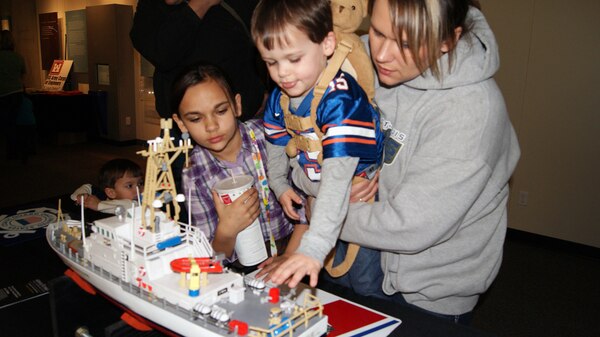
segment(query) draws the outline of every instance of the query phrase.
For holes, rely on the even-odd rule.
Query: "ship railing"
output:
[[[134,243],[134,252],[141,255],[145,258],[151,258],[162,255],[165,251],[160,249],[154,244],[150,245],[146,247],[144,247]],[[117,243],[127,252],[131,251],[131,240],[126,239],[122,238],[118,238]],[[183,233],[179,235],[183,243],[185,239],[185,234]]]
[[[193,319],[195,315],[192,309],[188,309],[181,306],[175,303],[170,302],[163,297],[159,297],[155,294],[143,288],[131,283],[126,283],[128,284],[123,284],[122,289],[139,298],[143,299],[148,302],[158,306],[171,312],[176,313],[180,316],[185,317],[189,319]]]
[[[304,325],[307,329],[310,319],[316,316],[322,317],[323,313],[323,307],[319,300],[316,296],[306,293],[304,299],[303,308],[295,309],[292,315],[287,320],[282,321],[278,324],[271,327],[268,330],[263,328],[251,326],[249,328],[254,334],[254,336],[266,337],[267,336],[282,336],[287,335],[291,337],[296,329],[301,325]]]
[[[189,320],[194,320],[195,314],[193,310],[188,308],[183,307],[178,304],[167,301],[165,298],[156,296],[155,294],[133,283],[123,280],[119,276],[114,274],[77,253],[73,253],[65,244],[58,244],[57,247],[64,253],[63,255],[74,262],[83,266],[90,272],[110,281],[129,293],[149,303],[160,306],[162,308]],[[54,242],[58,242],[54,238]]]
[[[135,242],[132,243],[132,241],[122,237],[118,237],[117,236],[116,241],[119,247],[123,247],[121,248],[127,253],[131,252],[131,246],[133,243],[134,249],[134,253],[137,253],[146,257],[147,253],[147,249],[139,245],[135,244]]]
[[[207,257],[210,257],[214,255],[214,252],[208,240],[204,234],[201,230],[195,227],[190,227],[184,234],[185,240],[191,242],[195,249],[199,250],[200,255],[203,255]]]

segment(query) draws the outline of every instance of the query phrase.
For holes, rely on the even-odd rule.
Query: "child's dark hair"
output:
[[[324,40],[328,33],[333,31],[333,22],[330,1],[326,0],[261,0],[257,6],[253,14],[251,29],[252,37],[257,45],[263,45],[266,49],[271,50],[275,44],[283,45],[287,44],[287,37],[286,26],[290,25],[306,34],[313,43],[320,43]]]
[[[121,178],[127,173],[134,177],[142,177],[142,170],[140,166],[136,163],[128,159],[118,158],[109,161],[102,166],[100,170],[99,177],[99,183],[101,188],[114,188],[116,181]]]
[[[210,64],[202,63],[189,67],[178,76],[173,85],[171,99],[171,108],[173,113],[179,115],[179,106],[188,88],[198,84],[213,80],[222,88],[230,102],[233,102],[235,95],[224,72],[217,66]],[[235,105],[233,105],[233,109],[235,109]]]

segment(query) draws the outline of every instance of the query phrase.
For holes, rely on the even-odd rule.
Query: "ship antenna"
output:
[[[191,226],[191,189],[189,189],[188,194],[188,223],[186,227],[187,233],[186,237],[187,237],[189,241],[189,238]]]
[[[81,222],[82,242],[84,249],[87,249],[86,242],[85,228],[84,209],[84,197],[82,194],[80,203],[81,207]]]
[[[130,244],[131,248],[130,258],[132,261],[135,253],[134,244],[135,230],[136,232],[135,223],[135,218],[136,220],[135,213],[135,204],[134,206],[132,202],[132,206],[131,211],[132,211],[131,234],[131,240]],[[138,190],[138,197],[139,195],[139,188]]]
[[[136,185],[136,190],[138,205],[142,206],[141,205],[141,197],[140,195],[139,186]]]

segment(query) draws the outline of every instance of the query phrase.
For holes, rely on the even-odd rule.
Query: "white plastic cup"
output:
[[[258,217],[255,221],[239,233],[236,238],[235,249],[239,262],[245,266],[253,266],[267,259],[268,256]],[[229,178],[227,178],[216,183],[214,187],[224,204],[230,204],[254,185],[254,180],[252,176],[244,175]]]

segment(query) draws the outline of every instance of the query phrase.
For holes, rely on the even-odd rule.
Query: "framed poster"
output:
[[[73,70],[75,72],[88,73],[87,38],[86,15],[85,8],[84,10],[65,11],[67,38],[67,58],[74,61]]]
[[[110,85],[110,76],[109,72],[110,68],[108,64],[97,64],[97,77],[98,85],[106,85],[106,86]]]
[[[53,12],[51,13],[45,13],[39,14],[40,43],[42,60],[42,70],[50,70],[55,59],[60,59],[60,38],[57,12]]]

